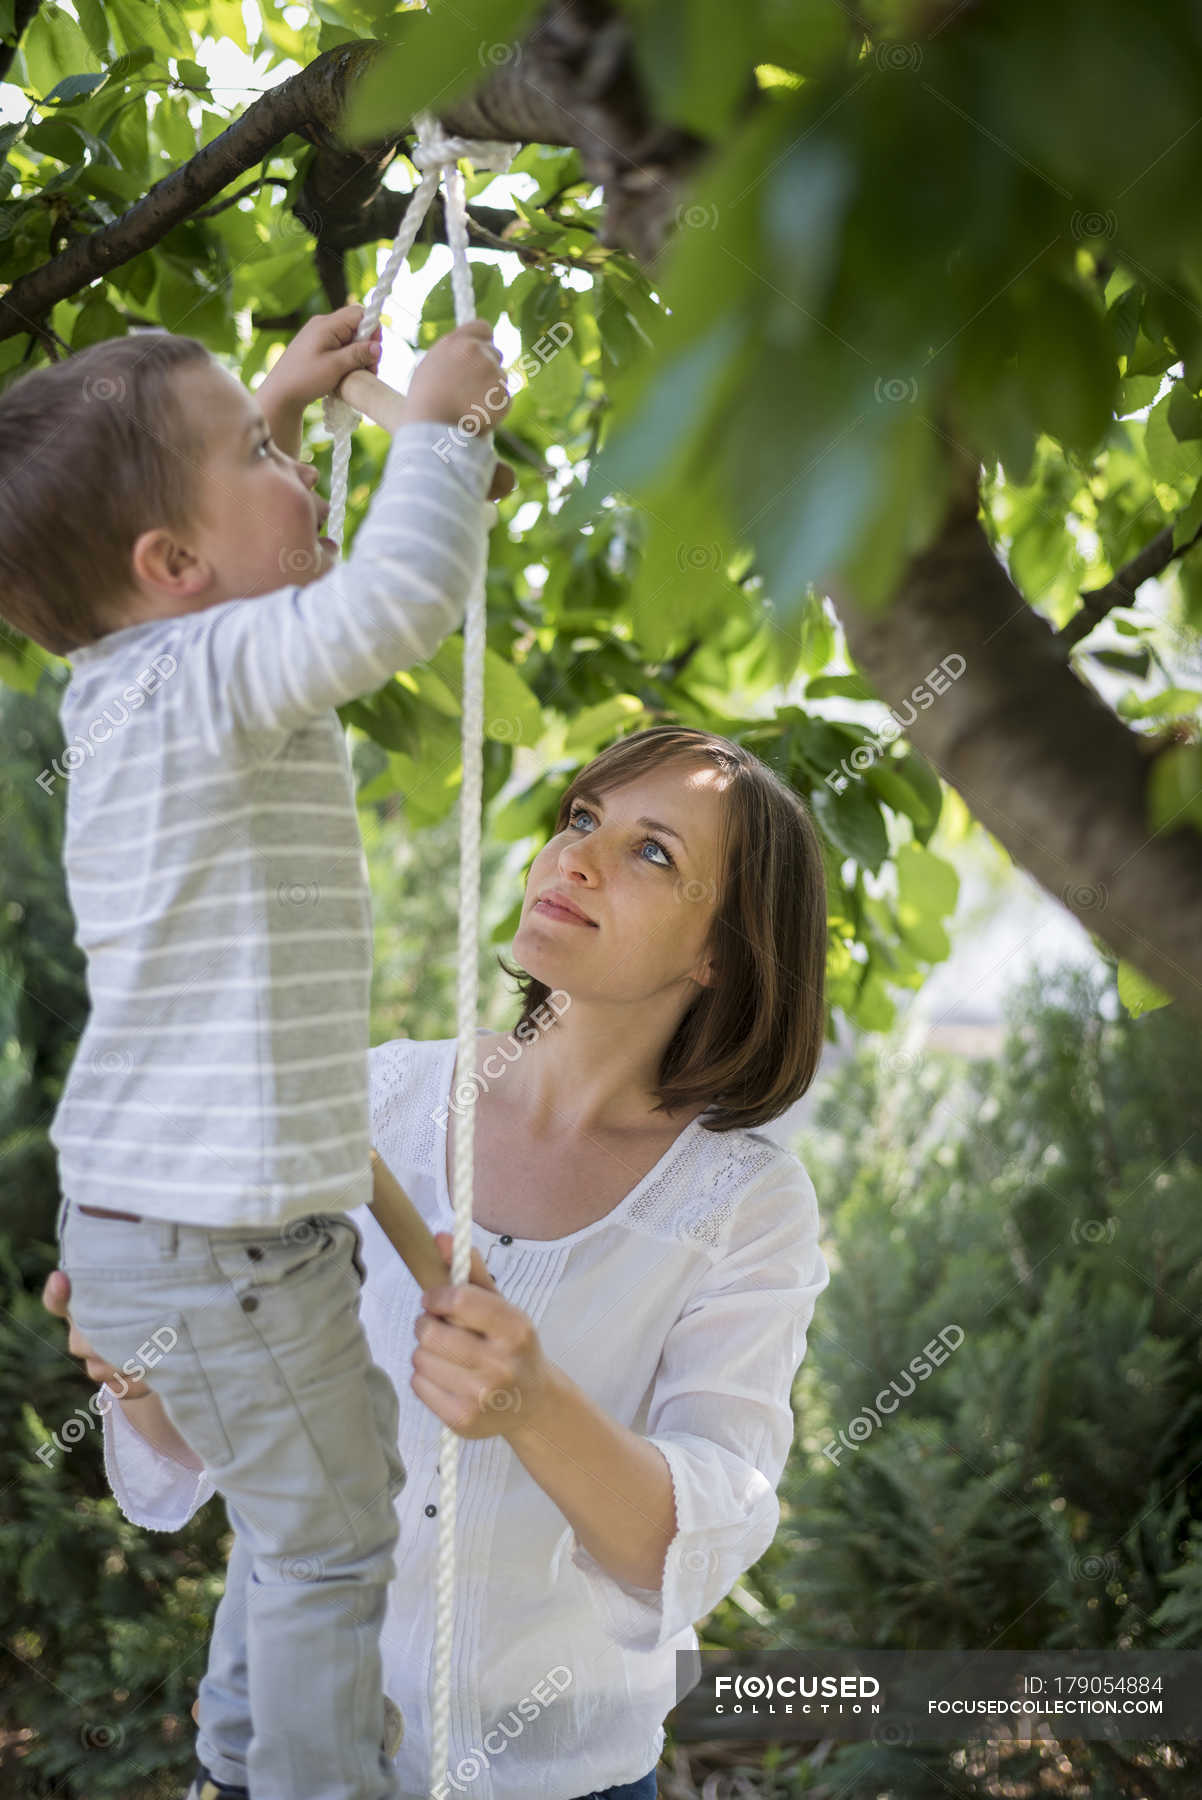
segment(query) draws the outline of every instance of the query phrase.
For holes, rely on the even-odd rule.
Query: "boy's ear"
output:
[[[207,566],[191,551],[164,528],[154,528],[140,534],[133,548],[130,565],[139,584],[182,599],[190,597],[206,587],[209,577]]]

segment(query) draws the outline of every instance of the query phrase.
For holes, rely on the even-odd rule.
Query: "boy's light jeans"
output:
[[[168,1417],[210,1471],[249,1563],[243,1623],[252,1728],[234,1716],[220,1686],[241,1599],[226,1606],[218,1665],[201,1688],[198,1754],[217,1780],[248,1786],[255,1800],[396,1800],[401,1790],[382,1746],[385,1730],[379,1639],[397,1532],[393,1501],[406,1476],[397,1448],[398,1404],[391,1380],[371,1360],[357,1309],[363,1275],[357,1226],[343,1214],[311,1214],[282,1228],[219,1228],[84,1214],[67,1199],[59,1214],[60,1263],[71,1281],[70,1314],[99,1357],[144,1380],[160,1395]]]

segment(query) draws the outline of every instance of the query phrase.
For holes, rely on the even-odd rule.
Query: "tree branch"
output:
[[[1100,588],[1082,592],[1082,606],[1056,634],[1057,640],[1068,648],[1087,637],[1112,607],[1129,605],[1138,587],[1146,580],[1160,573],[1174,560],[1181,557],[1202,538],[1202,527],[1179,550],[1173,547],[1174,524],[1170,524],[1157,533],[1144,548]]]
[[[940,531],[924,551],[910,559],[886,609],[868,613],[839,585],[828,584],[856,662],[887,704],[914,714],[906,735],[963,796],[977,820],[1084,925],[1202,1020],[1202,833],[1188,824],[1153,833],[1147,822],[1148,746],[1122,723],[1072,668],[1066,646],[1011,582],[990,546],[964,484],[957,487]],[[924,710],[911,705],[912,693],[952,654],[964,659],[963,671]]]
[[[273,185],[287,188],[292,185],[290,177],[264,174],[253,179],[231,194],[191,215],[193,220],[204,220],[219,214],[235,204],[242,199],[250,196],[265,185]]]
[[[358,43],[336,47],[255,101],[240,118],[184,164],[157,182],[146,195],[110,224],[72,241],[59,255],[19,279],[0,297],[0,341],[21,331],[35,330],[54,305],[156,244],[170,230],[261,160],[290,133],[332,137],[343,110],[347,79],[375,46]]]
[[[342,304],[345,287],[338,252],[385,235],[406,199],[380,187],[381,177],[401,146],[401,135],[377,144],[349,147],[340,137],[349,88],[384,46],[365,40],[334,47],[252,103],[244,114],[114,221],[74,240],[55,257],[17,280],[0,298],[0,340],[38,327],[54,306],[159,242],[172,227],[194,216],[293,132],[316,145],[296,212],[303,222],[306,211],[318,221],[317,271],[330,305]],[[602,186],[606,196],[606,222],[598,241],[651,262],[666,238],[678,195],[709,146],[695,135],[658,122],[651,109],[632,52],[630,26],[613,0],[550,0],[514,58],[492,72],[474,93],[453,103],[438,116],[449,133],[577,148],[589,183]],[[752,70],[745,107],[760,103]]]

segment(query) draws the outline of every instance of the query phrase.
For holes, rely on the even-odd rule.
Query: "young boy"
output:
[[[51,1131],[61,1169],[60,1247],[76,1326],[114,1366],[147,1371],[172,1423],[211,1472],[252,1561],[245,1593],[248,1742],[207,1743],[202,1704],[197,1794],[253,1793],[255,1800],[395,1800],[377,1644],[397,1532],[393,1499],[403,1482],[394,1387],[369,1357],[359,1319],[359,1234],[345,1212],[370,1200],[367,1061],[371,939],[370,897],[344,734],[334,709],[429,655],[458,623],[486,550],[486,493],[508,491],[490,431],[509,405],[487,323],[475,320],[439,340],[420,363],[404,403],[378,383],[379,421],[394,431],[381,481],[347,562],[336,566],[312,467],[296,460],[303,407],[372,359],[372,344],[353,340],[363,309],[353,305],[306,325],[253,397],[196,340],[155,332],[105,342],[24,377],[0,396],[0,614],[73,665],[61,710],[68,744],[50,780],[67,780],[65,863],[92,1007]],[[475,436],[448,429],[471,414]]]

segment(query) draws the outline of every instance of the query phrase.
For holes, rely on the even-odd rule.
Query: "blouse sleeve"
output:
[[[829,1282],[829,1270],[818,1244],[819,1218],[813,1185],[801,1162],[787,1154],[740,1197],[729,1241],[699,1283],[665,1341],[652,1389],[646,1434],[668,1463],[674,1491],[677,1531],[667,1550],[659,1590],[636,1587],[609,1576],[567,1527],[553,1552],[552,1577],[564,1552],[585,1575],[599,1615],[613,1641],[632,1650],[655,1651],[710,1612],[771,1544],[780,1518],[776,1491],[794,1435],[791,1394],[817,1297]]]
[[[155,1449],[133,1426],[113,1392],[105,1384],[100,1391],[110,1399],[103,1411],[104,1460],[107,1478],[120,1510],[132,1523],[154,1531],[178,1531],[214,1493],[214,1485],[207,1471],[188,1468]]]

